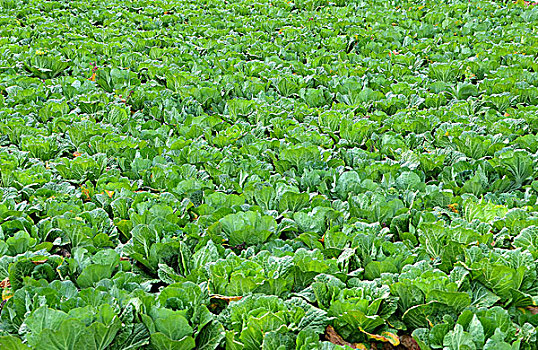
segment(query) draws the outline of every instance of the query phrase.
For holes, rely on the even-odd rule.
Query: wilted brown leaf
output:
[[[418,344],[411,336],[407,335],[399,335],[399,345],[394,345],[389,342],[377,343],[371,343],[371,350],[421,350]]]
[[[536,306],[528,306],[527,305],[526,310],[530,311],[530,313],[534,315],[538,314],[538,307]]]
[[[0,288],[7,288],[11,287],[11,285],[8,277],[7,276],[4,280],[0,281]]]
[[[351,343],[344,340],[336,331],[331,325],[327,326],[325,334],[325,338],[330,342],[336,345],[344,346],[348,346],[352,348],[353,349],[360,349],[364,350],[368,349],[362,344],[356,343]]]
[[[404,335],[400,336],[400,342],[403,347],[405,347],[406,350],[421,350],[418,344],[411,336],[407,335]]]
[[[70,252],[67,249],[63,248],[60,251],[61,255],[65,258],[70,258],[71,256]]]

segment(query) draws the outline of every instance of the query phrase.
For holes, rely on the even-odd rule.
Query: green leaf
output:
[[[18,338],[13,336],[4,336],[0,337],[0,346],[2,349],[9,350],[27,350],[31,348],[27,345],[23,344],[21,339]]]
[[[455,328],[447,334],[444,338],[443,343],[444,347],[449,349],[460,350],[472,350],[476,349],[472,336],[469,333],[465,332],[462,326],[458,324],[456,324]]]
[[[505,342],[505,335],[498,327],[492,337],[487,340],[485,344],[483,349],[486,350],[519,350],[519,343],[517,342],[514,343],[514,346],[511,346],[509,343]]]
[[[82,272],[77,279],[77,284],[82,288],[86,288],[94,286],[98,282],[104,279],[111,278],[113,269],[109,266],[103,265],[90,265],[85,268]]]
[[[273,331],[265,334],[264,337],[261,349],[264,350],[286,350],[292,348],[295,344],[293,337],[289,334],[283,334]]]
[[[158,350],[187,350],[194,349],[196,346],[194,339],[190,336],[186,336],[182,339],[178,340],[173,340],[160,332],[151,334],[151,345],[153,349]]]
[[[307,193],[297,193],[289,191],[283,194],[280,198],[279,205],[279,211],[290,211],[295,212],[300,210],[304,208],[309,204],[310,198]]]
[[[222,324],[218,322],[211,322],[203,327],[196,339],[196,348],[202,350],[213,350],[217,348],[220,344],[224,338],[226,333],[224,328]]]
[[[268,240],[276,231],[276,222],[273,217],[266,215],[262,215],[257,212],[249,211],[247,212],[240,212],[236,214],[231,214],[226,216],[222,219],[214,226],[210,230],[215,236],[221,234],[229,240],[229,244],[233,246],[246,243],[248,245],[259,244]]]
[[[469,325],[469,327],[468,331],[472,338],[476,346],[479,348],[483,345],[485,340],[484,329],[480,321],[476,315],[473,315],[473,317]]]
[[[48,328],[42,331],[39,335],[38,341],[34,342],[33,345],[36,350],[44,350],[48,349],[53,350],[74,350],[79,349],[82,345],[85,349],[94,350],[99,350],[95,346],[97,344],[92,344],[92,340],[88,336],[87,330],[84,324],[79,320],[71,318],[65,320],[56,328]]]
[[[62,322],[68,319],[68,315],[61,311],[52,309],[45,306],[41,306],[32,313],[25,321],[26,325],[30,331],[30,336],[28,336],[28,340],[31,345],[34,345],[38,343],[38,338],[42,332],[46,329],[59,329]]]
[[[427,299],[437,301],[454,308],[456,312],[460,312],[471,304],[471,298],[468,293],[462,292],[450,292],[439,290],[431,290],[427,295]]]

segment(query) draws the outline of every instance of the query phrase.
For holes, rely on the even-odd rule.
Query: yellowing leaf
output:
[[[4,289],[2,293],[2,301],[5,301],[13,297],[13,291],[12,293],[11,289]]]
[[[400,344],[400,342],[399,338],[396,334],[388,332],[386,332],[386,331],[381,333],[381,337],[382,336],[389,341],[388,342],[394,346],[396,346]]]
[[[363,329],[360,326],[359,329],[360,331],[366,334],[372,339],[377,340],[375,341],[387,342],[394,346],[398,346],[400,343],[399,337],[395,334],[388,332],[382,332],[381,335],[373,334],[367,332]]]
[[[40,265],[45,263],[49,260],[47,259],[44,259],[40,260],[33,260],[32,263],[36,265]]]
[[[451,211],[457,214],[459,213],[458,207],[458,203],[451,203],[453,204],[449,204],[448,207]]]
[[[223,300],[228,302],[241,300],[244,297],[240,296],[226,296],[215,294],[213,294],[209,297],[216,299]]]

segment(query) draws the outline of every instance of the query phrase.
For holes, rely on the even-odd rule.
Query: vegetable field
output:
[[[0,349],[75,350],[217,350],[397,349],[402,350],[538,350],[538,180],[538,5],[524,1],[443,0],[439,1],[291,0],[181,0],[90,1],[0,0],[0,309]]]

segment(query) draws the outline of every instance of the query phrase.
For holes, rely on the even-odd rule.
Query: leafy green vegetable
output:
[[[185,0],[85,1],[1,0],[0,5],[0,219],[0,349],[108,349],[298,350],[354,348],[488,349],[537,350],[538,256],[538,120],[537,5],[531,1],[458,0],[430,3],[413,1],[271,0],[247,1]]]

